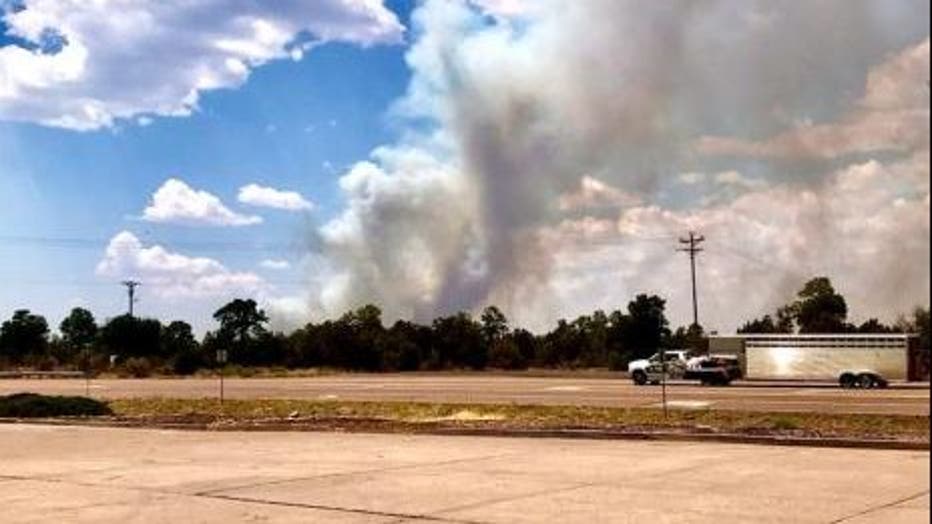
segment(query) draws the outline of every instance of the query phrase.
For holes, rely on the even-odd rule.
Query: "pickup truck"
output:
[[[661,367],[661,353],[658,352],[646,359],[640,359],[632,361],[628,364],[628,372],[635,384],[640,385],[644,385],[648,383],[658,384],[662,378]],[[689,350],[669,350],[663,352],[667,365],[667,378],[681,378],[685,371],[687,362],[689,359]]]
[[[729,385],[732,380],[742,378],[743,373],[738,358],[730,355],[710,355],[692,358],[688,361],[686,366],[686,370],[682,378],[689,380],[698,380],[704,385]]]
[[[687,351],[671,351],[666,353],[666,379],[698,380],[704,385],[728,385],[734,380],[742,377],[743,373],[738,359],[730,355],[709,355],[690,358]],[[629,373],[635,385],[658,384],[664,377],[664,370],[658,353],[650,358],[634,361],[629,364]]]

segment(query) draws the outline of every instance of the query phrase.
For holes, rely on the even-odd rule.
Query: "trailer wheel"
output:
[[[646,373],[642,370],[635,370],[632,374],[632,378],[635,384],[639,386],[642,386],[646,384],[648,378]]]
[[[857,378],[858,387],[864,389],[872,389],[875,384],[875,380],[872,375],[867,373],[859,374]]]
[[[854,388],[856,384],[855,375],[848,373],[843,373],[839,378],[839,384],[842,388],[849,389]]]

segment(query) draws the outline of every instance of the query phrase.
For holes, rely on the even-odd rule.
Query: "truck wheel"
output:
[[[632,377],[633,380],[636,385],[641,386],[645,385],[647,382],[647,377],[646,373],[642,370],[637,370],[633,372]]]
[[[858,387],[864,389],[869,389],[873,388],[875,383],[874,379],[870,374],[864,373],[865,374],[860,374],[857,378]]]
[[[855,376],[850,373],[843,373],[839,378],[839,383],[840,387],[847,389],[851,389],[851,388],[855,387]]]

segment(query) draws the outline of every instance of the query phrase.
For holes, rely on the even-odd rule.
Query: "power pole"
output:
[[[127,280],[120,283],[125,286],[126,286],[128,294],[128,312],[130,317],[132,317],[134,313],[135,293],[135,288],[141,284],[140,282],[131,280]]]
[[[689,253],[691,266],[692,290],[693,314],[693,325],[698,326],[698,310],[696,284],[696,275],[695,262],[697,253],[703,251],[703,248],[697,247],[705,240],[704,236],[697,236],[695,232],[689,231],[689,238],[680,238],[679,242],[689,247],[680,248],[676,250]]]

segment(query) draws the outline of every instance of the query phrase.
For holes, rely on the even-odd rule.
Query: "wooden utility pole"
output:
[[[696,268],[695,263],[697,254],[704,250],[698,246],[705,240],[704,236],[697,236],[695,232],[689,231],[689,238],[680,238],[679,242],[687,246],[676,250],[689,253],[691,268],[692,292],[693,314],[693,325],[698,325],[698,307],[696,281]]]
[[[125,286],[126,286],[128,294],[128,313],[131,318],[134,314],[135,292],[135,288],[141,284],[140,282],[131,280],[127,280],[120,283]]]

